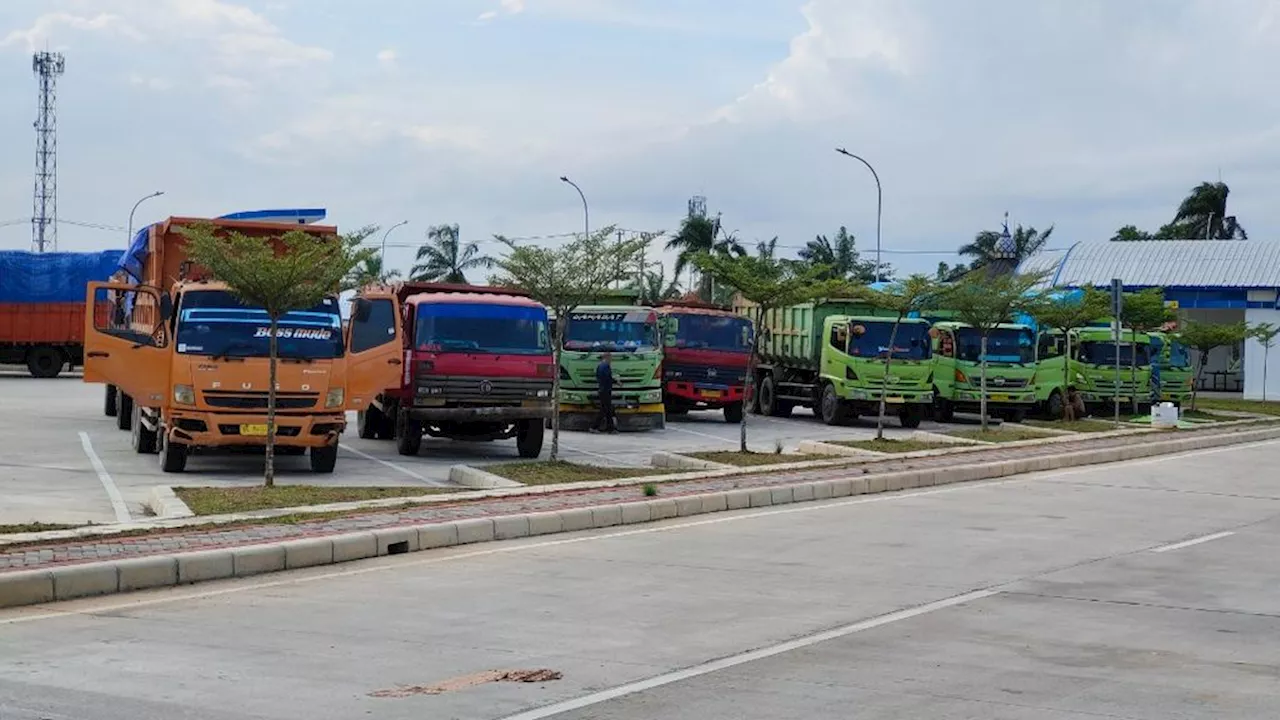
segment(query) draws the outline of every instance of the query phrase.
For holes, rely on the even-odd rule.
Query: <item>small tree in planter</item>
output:
[[[1262,401],[1267,402],[1267,376],[1269,352],[1280,332],[1280,327],[1270,323],[1259,323],[1249,328],[1249,336],[1256,340],[1264,349],[1263,378]]]
[[[1211,324],[1188,321],[1178,336],[1178,341],[1187,347],[1197,350],[1198,354],[1194,375],[1195,379],[1192,392],[1191,410],[1195,410],[1198,397],[1198,391],[1202,383],[1201,375],[1209,353],[1216,348],[1236,346],[1248,338],[1248,330],[1244,322],[1228,324]]]
[[[1131,379],[1134,386],[1134,392],[1132,400],[1132,412],[1136,415],[1139,410],[1139,394],[1136,381],[1137,355],[1137,347],[1136,338],[1138,334],[1156,331],[1168,323],[1177,319],[1177,312],[1165,305],[1162,288],[1152,288],[1134,293],[1124,294],[1121,316],[1122,326],[1132,331],[1135,341],[1130,361]]]
[[[1063,335],[1065,344],[1063,370],[1063,393],[1067,393],[1071,383],[1070,369],[1071,347],[1071,333],[1080,328],[1085,327],[1108,314],[1110,306],[1110,298],[1108,294],[1093,287],[1085,287],[1079,295],[1054,299],[1045,299],[1033,307],[1030,313],[1042,330],[1046,328],[1060,331]],[[1075,420],[1073,407],[1064,394],[1063,399],[1064,420],[1070,421]]]

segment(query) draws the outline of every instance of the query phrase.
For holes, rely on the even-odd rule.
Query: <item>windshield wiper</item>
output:
[[[219,353],[212,356],[213,361],[229,359],[233,357],[247,357],[250,355],[232,355],[231,352],[234,349],[241,349],[256,350],[257,346],[253,343],[242,341],[236,341],[227,346]]]

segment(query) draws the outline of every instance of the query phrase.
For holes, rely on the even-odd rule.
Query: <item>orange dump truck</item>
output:
[[[244,306],[220,283],[204,279],[207,274],[189,261],[180,227],[211,222],[218,232],[233,231],[271,243],[288,229],[301,229],[322,242],[335,242],[335,227],[306,225],[287,226],[272,222],[175,217],[140,230],[120,263],[129,283],[90,283],[85,328],[85,382],[108,383],[107,413],[116,415],[119,428],[131,430],[133,447],[140,454],[158,454],[164,472],[182,472],[190,455],[205,449],[266,445],[269,371],[269,318],[263,309]],[[363,410],[377,393],[398,380],[402,362],[398,315],[368,310],[379,301],[394,306],[394,296],[362,298],[345,328],[335,287],[334,295],[303,311],[289,312],[280,319],[277,332],[276,445],[281,455],[309,453],[313,472],[333,472],[348,409]]]

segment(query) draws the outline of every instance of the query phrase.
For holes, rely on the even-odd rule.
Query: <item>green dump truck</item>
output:
[[[1151,342],[1152,366],[1151,379],[1153,400],[1158,396],[1160,401],[1174,403],[1180,405],[1190,401],[1193,388],[1193,369],[1188,348],[1175,340],[1171,334],[1162,332],[1154,332],[1149,334]]]
[[[1087,327],[1072,331],[1068,337],[1056,330],[1041,333],[1038,345],[1038,361],[1034,380],[1037,403],[1043,412],[1053,418],[1062,417],[1068,391],[1077,390],[1089,413],[1100,413],[1112,405],[1118,393],[1122,408],[1128,408],[1136,395],[1140,407],[1150,406],[1151,360],[1151,340],[1149,335],[1124,329],[1120,335],[1119,352],[1120,374],[1116,374],[1117,348],[1115,329],[1107,327]],[[1136,380],[1130,366],[1136,355]]]
[[[639,430],[660,429],[665,426],[661,368],[663,355],[657,314],[653,308],[619,305],[580,306],[570,314],[566,327],[559,371],[561,427],[572,430],[585,430],[590,428],[600,409],[596,369],[604,352],[610,353],[614,375],[613,400],[619,430]]]
[[[934,417],[941,422],[950,422],[954,412],[981,412],[981,331],[959,322],[941,321],[933,323],[932,344]],[[988,334],[986,392],[988,413],[1011,422],[1019,422],[1035,407],[1036,337],[1034,329],[1024,325],[1004,324],[994,329]]]
[[[903,319],[892,342],[892,364],[886,381],[885,362],[889,356],[894,319],[871,309],[862,301],[829,299],[766,311],[762,319],[754,306],[742,302],[734,310],[758,322],[760,357],[752,379],[759,413],[785,418],[797,406],[812,408],[826,424],[842,424],[863,415],[877,416],[881,389],[887,386],[888,413],[898,417],[903,427],[915,428],[928,413],[933,400],[931,354],[928,322],[918,319]]]

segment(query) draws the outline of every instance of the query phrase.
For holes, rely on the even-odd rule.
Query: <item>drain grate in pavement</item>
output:
[[[562,679],[563,675],[558,671],[547,669],[533,669],[531,670],[497,670],[471,674],[454,678],[432,685],[399,686],[375,691],[368,694],[372,697],[387,698],[399,698],[420,695],[436,695],[461,690],[479,685],[496,682],[540,683]]]

